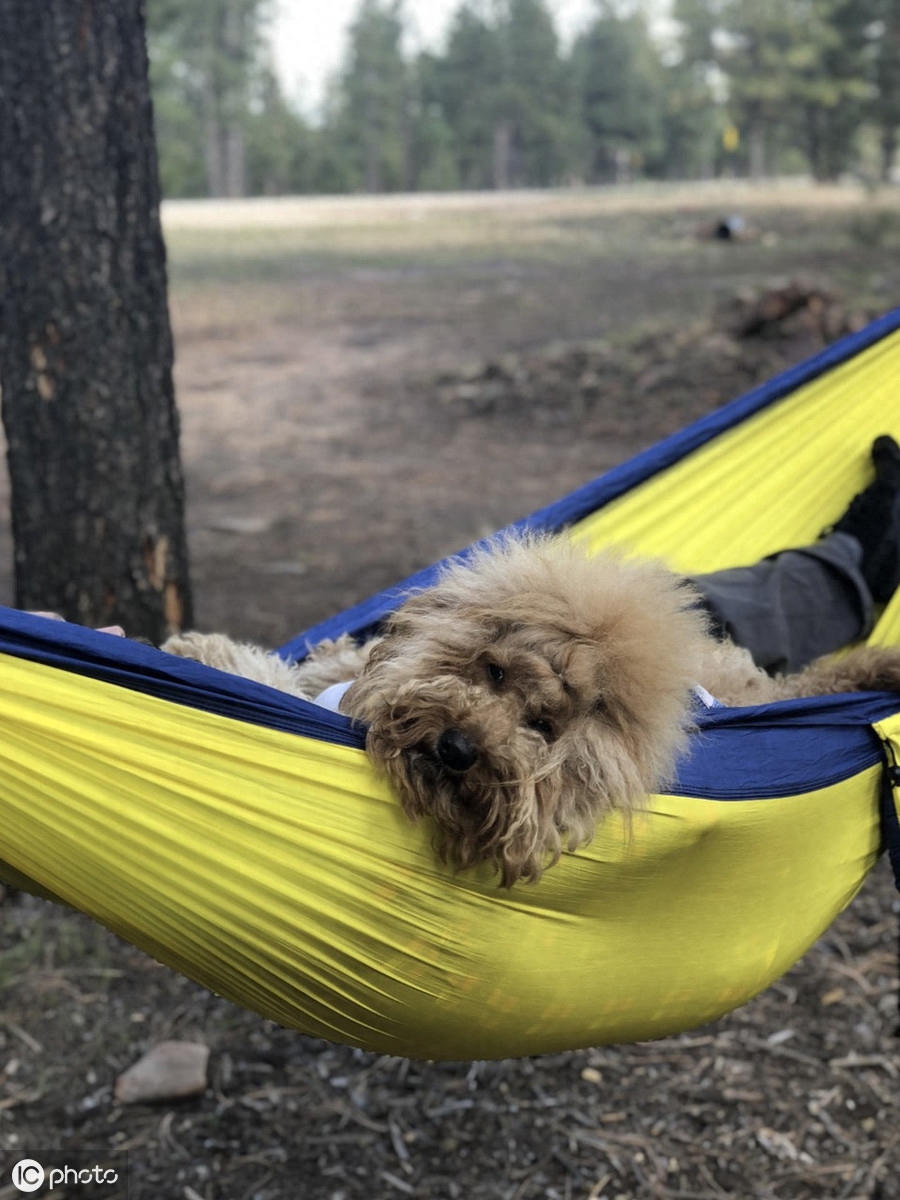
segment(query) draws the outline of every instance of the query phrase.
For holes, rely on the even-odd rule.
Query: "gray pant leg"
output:
[[[870,632],[873,621],[873,600],[860,571],[861,548],[857,540],[846,533],[832,533],[809,547],[780,552],[748,567],[741,567],[690,577],[690,581],[700,591],[713,618],[735,642],[749,650],[755,662],[771,673],[796,671],[820,655],[830,653]]]

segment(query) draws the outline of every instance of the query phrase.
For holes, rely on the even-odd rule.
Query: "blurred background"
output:
[[[306,0],[148,0],[148,28],[163,183],[167,197],[354,192],[438,191],[740,176],[804,174],[831,181],[849,172],[872,182],[892,179],[900,115],[900,5],[894,0],[430,0],[359,0],[313,6]]]

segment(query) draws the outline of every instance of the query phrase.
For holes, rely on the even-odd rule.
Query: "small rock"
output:
[[[206,1089],[209,1048],[201,1043],[174,1041],[165,1041],[159,1043],[117,1078],[114,1097],[121,1104],[129,1104],[178,1098],[202,1093]]]
[[[208,528],[218,532],[230,533],[240,535],[258,535],[268,532],[272,525],[272,520],[266,517],[250,516],[233,516],[223,515],[212,519],[208,523]]]

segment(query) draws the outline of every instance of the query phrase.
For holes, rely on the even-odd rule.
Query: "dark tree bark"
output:
[[[0,0],[0,380],[11,482],[17,606],[53,610],[84,625],[123,624],[129,634],[157,639],[191,621],[178,424],[174,398],[165,255],[159,216],[160,197],[146,57],[143,0]]]

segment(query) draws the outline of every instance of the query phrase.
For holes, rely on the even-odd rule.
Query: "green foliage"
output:
[[[647,173],[658,178],[692,179],[710,177],[717,172],[725,116],[716,102],[708,79],[696,66],[684,61],[663,65],[661,81],[662,107],[660,118],[660,136],[655,153],[647,154]]]
[[[409,126],[411,130],[410,149],[410,170],[418,191],[448,191],[458,189],[461,185],[460,168],[456,153],[457,142],[439,98],[441,60],[425,51],[413,65],[410,78],[410,97]]]
[[[336,111],[331,133],[346,162],[353,188],[373,192],[402,190],[408,185],[408,68],[402,52],[403,21],[402,0],[362,0],[355,19],[350,28],[347,55],[339,78]]]
[[[147,0],[148,43],[163,191],[167,195],[243,195],[246,191],[291,190],[304,187],[304,136],[308,133],[299,117],[290,113],[266,64],[264,31],[271,0]]]
[[[457,11],[451,23],[445,54],[435,62],[427,83],[429,100],[450,130],[458,178],[464,188],[481,188],[492,186],[493,176],[495,131],[499,128],[503,85],[502,50],[498,30],[470,4],[464,4]]]
[[[872,33],[872,74],[874,90],[871,106],[871,114],[879,139],[881,156],[880,175],[883,180],[890,178],[896,160],[900,119],[900,0],[867,0],[866,7],[872,19],[869,29]]]
[[[726,90],[728,109],[749,147],[749,170],[757,176],[778,168],[778,155],[787,147],[801,147],[813,174],[820,179],[834,178],[854,164],[858,131],[871,115],[873,102],[879,91],[876,63],[885,60],[885,36],[874,11],[887,0],[676,0],[674,14],[682,24],[682,47],[685,59],[715,69]]]
[[[265,34],[272,0],[147,0],[153,88],[164,192],[168,195],[469,189],[554,186],[568,181],[607,182],[637,177],[692,178],[723,172],[759,175],[804,168],[824,180],[858,168],[864,146],[873,172],[887,178],[895,163],[900,123],[900,0],[673,0],[677,34],[664,42],[648,15],[650,0],[596,0],[591,19],[570,47],[560,43],[551,0],[460,0],[441,50],[409,54],[404,0],[360,0],[348,36],[343,65],[331,81],[323,113],[315,126],[289,107],[267,60]]]
[[[439,113],[455,160],[457,178],[467,187],[545,186],[560,182],[571,166],[573,137],[569,111],[566,69],[554,23],[545,0],[505,0],[483,10],[470,3],[459,8],[451,24],[444,56],[430,59],[424,82],[425,96],[433,114]]]
[[[260,72],[255,102],[245,117],[247,191],[251,194],[276,195],[312,190],[315,180],[315,144],[312,132],[302,119],[287,105],[272,70],[265,69]]]
[[[509,6],[500,29],[503,75],[503,87],[500,120],[508,122],[511,132],[511,158],[505,183],[515,185],[526,184],[544,186],[560,182],[570,163],[571,140],[567,126],[568,80],[554,23],[544,0],[509,0]]]
[[[599,4],[597,16],[586,31],[576,42],[573,53],[573,73],[580,103],[580,113],[588,138],[587,178],[606,181],[629,177],[647,161],[661,159],[665,101],[663,88],[665,76],[659,51],[651,39],[645,19],[640,12],[619,17],[612,5]]]

